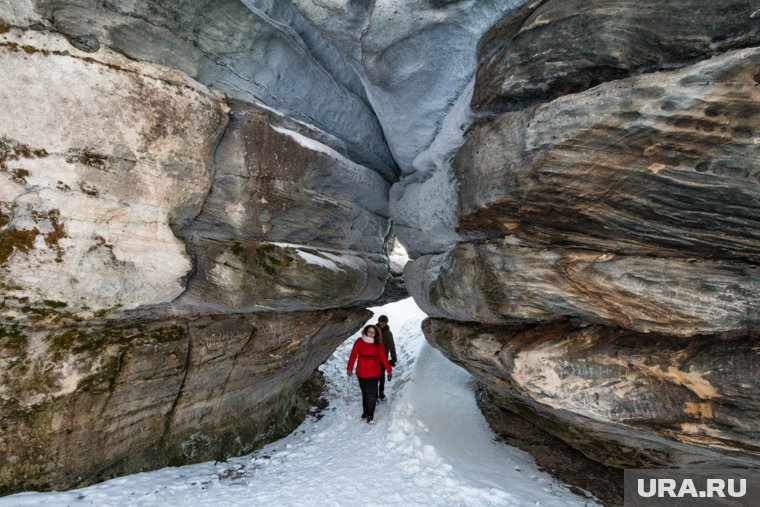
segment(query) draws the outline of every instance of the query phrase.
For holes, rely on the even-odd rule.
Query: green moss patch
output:
[[[60,361],[67,353],[78,354],[99,350],[104,344],[104,338],[102,334],[98,333],[91,333],[82,329],[71,329],[64,332],[56,334],[52,334],[47,337],[48,345],[48,350],[53,360]]]
[[[106,168],[108,160],[108,156],[97,153],[87,150],[72,150],[67,156],[66,161],[70,163],[78,163],[101,170]]]
[[[18,160],[21,158],[39,158],[48,156],[48,153],[43,149],[36,150],[27,145],[14,141],[6,137],[0,137],[0,169],[7,169],[6,162],[9,161]]]
[[[56,262],[62,262],[64,250],[59,244],[59,240],[66,237],[66,232],[65,227],[60,221],[60,210],[54,209],[46,212],[38,211],[32,212],[32,216],[36,222],[47,221],[52,230],[46,234],[45,233],[44,240],[46,245],[56,252]]]
[[[40,233],[37,228],[22,230],[12,228],[0,231],[0,265],[4,264],[16,250],[26,252],[32,248],[36,238]]]
[[[106,250],[110,258],[111,262],[115,265],[124,264],[116,256],[114,252],[114,246],[106,241],[102,236],[97,235],[92,238],[96,240],[96,244],[87,249],[87,253],[91,253],[96,251],[97,249],[102,248]]]
[[[26,182],[25,178],[31,174],[29,170],[22,168],[17,168],[12,171],[12,180],[20,184],[25,184]]]
[[[243,256],[243,248],[240,242],[236,241],[237,242],[234,242],[230,249],[231,249],[232,253],[237,256],[242,258]]]
[[[91,197],[98,197],[99,193],[96,187],[89,185],[85,183],[80,183],[79,187],[82,192],[87,195]]]
[[[107,357],[103,359],[96,373],[88,376],[80,380],[77,385],[77,391],[89,391],[106,390],[112,392],[115,386],[118,375],[121,368],[121,352],[119,354]]]
[[[172,325],[174,326],[165,327],[150,331],[138,336],[137,338],[150,340],[152,342],[161,343],[174,342],[184,340],[186,337],[186,328],[182,325]]]
[[[25,357],[29,341],[27,336],[22,331],[17,323],[11,323],[9,324],[0,324],[0,347],[3,351],[2,356],[12,356]]]
[[[267,274],[274,275],[283,268],[288,266],[294,261],[293,257],[287,254],[272,244],[264,244],[257,246],[256,251],[257,262]]]

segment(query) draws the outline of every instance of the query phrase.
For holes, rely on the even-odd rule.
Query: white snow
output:
[[[320,421],[309,417],[294,433],[250,455],[218,463],[209,462],[122,477],[83,489],[52,493],[26,493],[0,498],[0,506],[247,506],[269,505],[286,506],[520,506],[524,505],[559,506],[597,505],[570,492],[567,488],[539,470],[528,453],[497,443],[475,403],[473,378],[426,343],[419,325],[425,314],[409,299],[373,309],[376,317],[386,313],[395,336],[399,360],[393,379],[385,385],[388,401],[379,403],[375,416],[377,424],[371,427],[361,420],[361,395],[355,378],[346,378],[346,362],[356,335],[345,342],[321,368],[327,380],[326,395],[331,402]]]
[[[298,132],[282,127],[280,127],[270,124],[269,127],[279,133],[286,135],[294,140],[300,145],[310,150],[323,153],[334,159],[339,161],[349,167],[359,170],[366,170],[366,168],[349,159],[331,147],[327,145],[306,136]]]
[[[306,263],[324,267],[333,271],[339,271],[340,269],[336,263],[331,260],[297,249],[296,252]]]
[[[404,267],[410,260],[408,255],[405,249],[399,240],[394,238],[393,248],[388,257],[392,271],[403,273]]]

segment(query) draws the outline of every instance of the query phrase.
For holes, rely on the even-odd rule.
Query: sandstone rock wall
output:
[[[428,340],[479,377],[505,406],[597,460],[616,467],[705,465],[758,465],[756,371],[760,302],[760,268],[757,248],[760,181],[758,120],[760,53],[760,16],[752,2],[529,1],[508,14],[482,38],[472,106],[478,119],[451,165],[457,188],[457,245],[420,257],[406,268],[406,286],[433,320],[424,326]]]
[[[42,2],[0,3],[0,64],[5,70],[0,102],[0,290],[0,494],[27,489],[69,488],[121,474],[245,453],[292,430],[307,412],[298,389],[336,347],[370,317],[361,307],[385,297],[400,298],[398,275],[392,276],[385,244],[392,239],[387,193],[397,171],[356,71],[286,2],[98,2]]]
[[[139,311],[108,320],[100,319],[60,326],[43,321],[27,326],[5,321],[0,327],[0,358],[2,362],[0,466],[0,494],[22,489],[66,488],[132,472],[244,454],[293,430],[304,418],[297,391],[313,371],[371,314],[365,309],[291,313],[191,314],[181,317],[165,311]]]

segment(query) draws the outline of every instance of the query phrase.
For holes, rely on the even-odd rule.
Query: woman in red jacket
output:
[[[347,371],[349,378],[353,373],[354,364],[358,357],[356,372],[362,394],[363,411],[361,419],[366,419],[369,424],[374,424],[374,412],[377,400],[378,390],[378,384],[383,373],[381,363],[387,372],[387,378],[390,382],[392,375],[392,368],[387,359],[387,355],[380,339],[380,331],[373,325],[368,325],[363,329],[362,336],[355,341],[348,362]]]

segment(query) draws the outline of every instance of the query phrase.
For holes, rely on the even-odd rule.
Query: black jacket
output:
[[[386,351],[386,353],[394,364],[397,362],[397,356],[396,352],[394,339],[393,334],[388,326],[386,325],[385,329],[381,329],[383,345]]]

